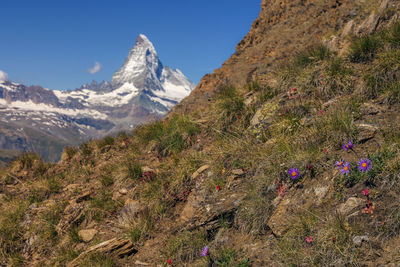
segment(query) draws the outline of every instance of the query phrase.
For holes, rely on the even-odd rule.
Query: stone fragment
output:
[[[123,188],[122,187],[119,191],[120,194],[125,195],[128,193],[127,189]]]
[[[365,201],[365,200],[361,198],[351,197],[346,201],[347,202],[341,204],[338,209],[339,212],[345,215],[349,215],[355,208],[361,208]]]
[[[376,30],[380,17],[380,16],[374,13],[372,13],[369,17],[364,20],[358,28],[357,30],[357,34],[361,35],[364,34],[372,34]]]
[[[98,232],[96,229],[84,229],[79,231],[78,234],[82,241],[86,242],[90,242]]]
[[[81,220],[83,218],[84,214],[84,204],[80,203],[73,202],[64,209],[62,218],[61,219],[56,227],[56,231],[60,234],[64,233],[67,230],[74,224]]]
[[[235,176],[240,176],[244,174],[245,172],[244,173],[243,169],[234,169],[236,170],[232,170],[232,174],[237,175]]]
[[[136,265],[145,266],[149,266],[149,264],[138,260],[136,260],[135,263]]]
[[[353,238],[353,242],[356,247],[360,247],[361,246],[363,241],[369,242],[369,237],[365,235],[361,236],[354,236]]]
[[[342,33],[341,34],[342,37],[344,37],[350,34],[354,31],[354,22],[355,21],[351,20],[349,21],[348,21],[343,29]]]
[[[369,140],[373,138],[377,132],[379,128],[380,127],[371,124],[363,123],[358,123],[354,125],[359,129],[358,142],[360,143],[364,143]]]
[[[108,240],[101,243],[93,246],[89,248],[72,261],[67,264],[67,267],[72,267],[79,266],[79,260],[89,253],[93,252],[94,253],[108,254],[114,256],[122,257],[127,256],[134,254],[138,252],[134,247],[132,242],[130,240],[122,238],[115,238]]]
[[[192,174],[192,179],[196,179],[202,172],[209,168],[209,165],[204,165],[202,166]]]
[[[125,205],[120,211],[117,218],[120,225],[125,226],[129,226],[132,222],[137,216],[142,209],[142,207],[139,201],[128,199],[125,203]]]

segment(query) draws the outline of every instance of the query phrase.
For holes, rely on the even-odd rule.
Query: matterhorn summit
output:
[[[123,65],[112,77],[111,84],[114,88],[122,87],[127,88],[131,87],[137,89],[151,100],[161,104],[164,108],[158,108],[154,111],[164,113],[183,98],[187,96],[195,86],[180,70],[174,70],[168,67],[164,67],[160,60],[154,47],[150,41],[144,34],[140,34],[136,40],[134,47],[130,51]]]

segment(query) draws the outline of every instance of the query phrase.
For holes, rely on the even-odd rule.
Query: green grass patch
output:
[[[366,35],[356,39],[351,43],[350,48],[349,58],[351,62],[359,63],[362,62],[367,62],[372,60],[375,56],[377,54],[380,43],[379,39],[377,35]]]

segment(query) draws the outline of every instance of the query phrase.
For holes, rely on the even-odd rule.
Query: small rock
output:
[[[323,104],[322,103],[322,108],[325,109],[329,108],[332,104],[334,104],[338,102],[338,100],[339,99],[335,98],[333,99],[332,99],[328,101]]]
[[[355,124],[355,125],[360,131],[358,137],[358,142],[360,143],[364,143],[374,137],[379,127],[375,126],[371,124],[359,123]]]
[[[153,172],[154,173],[155,172],[154,169],[151,168],[147,166],[143,166],[145,167],[142,167],[142,171],[145,172]]]
[[[351,20],[349,21],[348,21],[343,29],[342,33],[341,34],[342,37],[344,37],[352,33],[354,29],[354,22],[355,21]]]
[[[379,106],[373,104],[367,103],[366,103],[360,107],[361,111],[364,115],[375,115],[379,113],[380,111],[380,110]]]
[[[236,170],[232,170],[232,174],[239,176],[244,174],[245,172],[244,173],[243,169],[234,169]]]
[[[131,221],[136,218],[138,214],[141,210],[141,206],[139,202],[139,201],[134,200],[130,199],[127,199],[124,206],[119,213],[118,217],[118,221],[121,225],[126,226],[133,222]]]
[[[112,200],[116,201],[121,197],[121,193],[117,191],[115,192],[113,192]]]
[[[379,21],[380,17],[380,16],[374,13],[372,13],[369,17],[364,20],[358,28],[357,30],[357,34],[361,35],[364,34],[370,34],[374,32],[375,31]]]
[[[79,203],[90,198],[91,193],[90,190],[86,190],[77,197],[74,199],[76,203]]]
[[[192,179],[196,179],[202,172],[209,168],[209,165],[204,165],[202,166],[192,174]]]
[[[390,0],[382,0],[381,4],[378,10],[378,13],[382,13],[388,8]]]
[[[233,187],[234,186],[234,182],[237,180],[238,176],[234,175],[232,175],[228,177],[227,180],[226,187],[229,188]]]
[[[86,242],[90,242],[98,232],[96,229],[86,229],[84,230],[80,230],[78,233],[78,234],[82,241]]]
[[[262,109],[261,109],[257,110],[257,111],[251,120],[250,125],[253,126],[259,123],[260,121],[260,119],[262,115]]]
[[[253,97],[251,97],[246,99],[245,98],[244,103],[247,107],[248,106],[253,102]]]
[[[306,126],[310,125],[312,121],[312,117],[311,116],[307,116],[305,117],[300,120],[300,123],[302,126]]]
[[[321,203],[323,199],[326,195],[329,189],[329,186],[320,186],[322,187],[318,187],[314,188],[314,192],[317,198],[319,203]]]
[[[356,247],[360,247],[363,241],[369,242],[369,237],[365,235],[363,236],[357,236],[353,237],[353,242]]]
[[[144,262],[142,262],[138,260],[136,260],[135,263],[137,265],[145,266],[149,266],[149,264]]]
[[[358,207],[361,208],[361,207],[365,201],[365,200],[361,198],[351,197],[346,201],[347,202],[340,204],[338,211],[345,215],[349,215],[353,209],[358,208]]]
[[[68,185],[62,190],[67,191],[73,191],[80,187],[80,185],[78,184],[70,184]]]
[[[128,193],[127,189],[123,188],[122,187],[119,191],[120,194],[125,195]]]

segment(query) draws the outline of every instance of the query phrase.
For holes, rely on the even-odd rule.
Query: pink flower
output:
[[[323,151],[326,155],[327,151],[327,148],[323,148]]]
[[[306,241],[309,245],[310,244],[313,242],[313,237],[311,236],[307,237],[306,236]]]
[[[171,265],[172,263],[172,259],[168,259],[168,262],[167,260],[168,265]]]
[[[364,196],[368,196],[370,194],[370,190],[368,188],[364,190],[363,189],[362,193]]]
[[[323,110],[319,110],[318,113],[318,115],[322,115],[323,114]]]
[[[217,185],[216,188],[217,191],[220,191],[221,189],[220,185]]]

